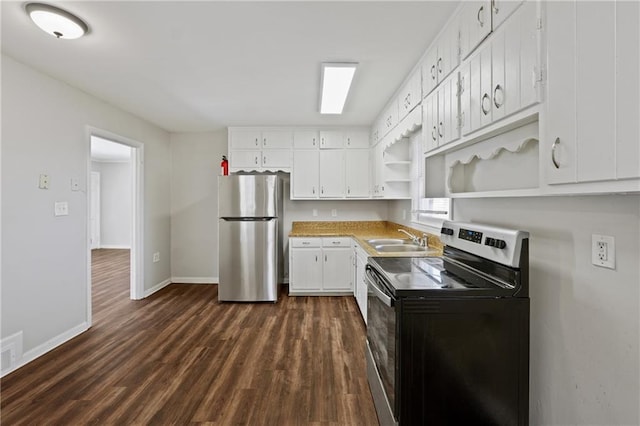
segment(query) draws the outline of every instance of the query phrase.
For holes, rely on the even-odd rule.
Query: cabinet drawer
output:
[[[330,238],[324,237],[326,238],[322,238],[322,245],[324,248],[335,247],[351,247],[351,238],[347,237],[340,237]]]
[[[290,247],[297,248],[309,248],[313,247],[316,248],[321,246],[322,239],[318,238],[290,238]]]

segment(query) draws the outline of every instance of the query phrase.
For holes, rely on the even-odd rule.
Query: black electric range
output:
[[[445,222],[441,231],[441,239],[445,246],[442,258],[371,257],[365,270],[368,287],[367,361],[368,379],[381,425],[443,424],[503,424],[526,425],[528,421],[528,394],[529,362],[528,233],[478,224]]]

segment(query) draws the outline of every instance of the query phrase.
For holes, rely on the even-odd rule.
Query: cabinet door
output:
[[[576,4],[572,2],[548,2],[547,7],[547,36],[549,41],[547,45],[548,66],[547,95],[547,139],[545,145],[549,151],[544,162],[547,167],[547,179],[549,183],[555,183],[576,182],[576,143],[575,110],[576,87],[573,80],[576,72],[576,59],[574,54],[576,47],[575,33],[576,29]],[[601,78],[594,80],[600,82]]]
[[[459,22],[457,19],[453,19],[448,25],[444,33],[440,37],[438,41],[438,58],[436,63],[436,67],[438,72],[438,83],[441,83],[459,63]]]
[[[368,132],[364,131],[354,130],[352,131],[348,131],[344,132],[344,146],[347,148],[368,148],[369,146]]]
[[[366,198],[370,196],[369,187],[369,178],[370,174],[369,167],[369,150],[365,149],[345,150],[345,172],[346,194],[346,198]]]
[[[262,167],[268,169],[291,169],[291,150],[277,149],[271,150],[262,150]]]
[[[259,130],[249,129],[230,129],[230,149],[233,150],[244,149],[253,150],[260,149],[261,145],[261,133]]]
[[[487,45],[479,54],[480,58],[480,90],[481,94],[480,103],[481,112],[480,117],[480,126],[482,127],[492,123],[492,111],[493,107],[492,96],[492,70],[491,45]]]
[[[249,151],[235,150],[230,152],[230,163],[229,165],[231,169],[238,169],[253,170],[257,169],[261,167],[261,151]]]
[[[344,198],[344,150],[320,150],[320,198]]]
[[[502,109],[504,110],[504,115],[512,114],[521,108],[521,73],[520,67],[521,47],[521,32],[519,16],[514,16],[505,23],[503,34],[504,46],[504,89],[503,98],[504,105]],[[530,74],[529,81],[533,77]],[[494,50],[494,57],[497,53]],[[524,80],[522,84],[527,84]]]
[[[640,73],[640,2],[620,2],[616,3],[616,110],[616,177],[619,179],[640,177],[640,119],[640,81],[638,77]]]
[[[329,248],[323,250],[323,290],[341,290],[352,291],[352,262],[353,250],[350,248]]]
[[[523,0],[493,0],[492,15],[492,25],[494,31],[522,4]],[[531,3],[536,3],[532,1]]]
[[[538,15],[536,2],[532,1],[528,1],[512,17],[519,27],[520,31],[520,101],[519,108],[524,108],[539,102],[540,98],[539,56],[538,51],[538,45],[540,33],[538,29]],[[512,31],[506,36],[511,37]]]
[[[472,115],[471,106],[471,67],[470,62],[467,62],[461,66],[459,71],[460,77],[460,122],[462,135],[468,135],[472,130],[471,119]]]
[[[470,80],[469,78],[470,86],[469,94],[470,104],[470,118],[469,116],[470,127],[469,131],[473,132],[481,127],[481,118],[482,114],[481,105],[482,92],[481,83],[481,59],[479,54],[474,55],[469,62],[470,68]]]
[[[461,59],[463,60],[470,55],[481,42],[489,35],[492,30],[491,21],[491,0],[483,0],[481,1],[473,1],[465,2],[465,5],[461,12],[460,30],[461,52]]]
[[[506,87],[505,70],[505,32],[501,31],[500,33],[496,33],[491,43],[491,76],[492,82],[490,95],[492,112],[491,117],[492,121],[497,121],[505,116],[505,97],[512,91],[519,91],[519,87]]]
[[[290,258],[290,281],[289,283],[290,291],[300,290],[305,291],[313,290],[318,291],[322,290],[323,274],[323,258],[321,249],[306,249],[290,248],[291,255]]]
[[[438,147],[438,133],[437,129],[438,111],[438,92],[434,92],[423,100],[423,142],[424,152],[428,152]]]
[[[425,59],[421,67],[422,71],[422,95],[426,96],[436,87],[438,80],[437,81],[438,76],[437,67],[438,53],[437,46],[435,43],[429,50],[426,54]]]
[[[458,139],[460,134],[460,130],[458,118],[459,114],[459,104],[458,73],[456,72],[448,77],[442,84],[442,90],[438,94],[444,98],[443,104],[443,117],[438,119],[442,122],[443,130],[440,135],[439,146],[447,144]]]
[[[292,199],[307,198],[318,198],[319,194],[319,152],[316,150],[294,150],[293,155],[293,166],[291,180],[291,195]]]
[[[403,88],[400,92],[398,97],[399,111],[399,120],[403,118],[419,104],[421,100],[421,93],[420,80],[421,76],[419,70],[414,72]]]
[[[319,146],[319,135],[318,131],[314,130],[295,130],[293,136],[293,145],[294,149],[317,149]]]
[[[262,132],[262,149],[290,149],[292,146],[293,136],[293,132],[289,130],[266,130]]]
[[[320,149],[339,149],[344,147],[343,131],[320,131]]]

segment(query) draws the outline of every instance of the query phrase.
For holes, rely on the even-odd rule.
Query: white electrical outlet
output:
[[[615,241],[614,237],[594,234],[592,236],[592,263],[593,265],[611,269],[615,269]]]
[[[312,215],[313,217],[317,217],[318,215],[318,210],[316,209],[312,209]]]
[[[71,178],[71,191],[78,191],[80,190],[79,185],[79,179],[77,178]]]
[[[337,217],[338,215],[337,209],[332,209],[331,212],[331,216],[333,217]]]
[[[153,262],[156,263],[160,261],[160,254],[159,252],[155,252],[154,254],[153,252]]]

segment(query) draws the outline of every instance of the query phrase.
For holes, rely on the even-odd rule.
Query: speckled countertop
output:
[[[427,233],[429,250],[425,252],[389,252],[381,253],[376,251],[366,240],[377,238],[396,238],[407,239],[406,235],[398,231],[398,229],[403,229],[417,236],[421,236],[423,232],[397,223],[385,221],[328,221],[324,222],[316,221],[311,221],[307,222],[292,222],[292,229],[288,237],[351,237],[355,239],[362,248],[366,250],[369,255],[381,257],[396,257],[400,256],[407,257],[441,256],[443,247],[438,236]]]

